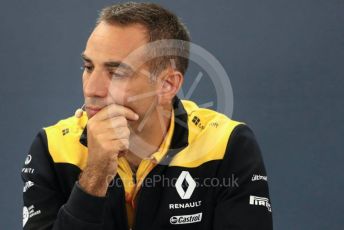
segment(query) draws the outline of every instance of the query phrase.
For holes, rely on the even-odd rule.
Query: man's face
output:
[[[153,103],[157,101],[156,92],[158,84],[151,82],[148,78],[149,69],[143,65],[138,66],[138,55],[128,58],[129,55],[138,48],[146,44],[148,40],[146,30],[142,25],[136,24],[126,26],[122,26],[101,22],[94,30],[88,39],[86,47],[83,53],[84,64],[83,81],[83,89],[86,105],[86,111],[89,118],[95,115],[97,111],[88,107],[102,108],[109,104],[116,103],[128,107],[141,116],[140,120]],[[147,97],[144,95],[151,95]]]

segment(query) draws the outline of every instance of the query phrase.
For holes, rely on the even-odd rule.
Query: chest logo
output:
[[[182,200],[183,199],[190,199],[193,193],[196,186],[196,183],[194,179],[193,179],[188,171],[182,171],[176,182],[175,186],[178,193]],[[186,187],[185,189],[183,188]],[[183,186],[184,185],[186,186]]]

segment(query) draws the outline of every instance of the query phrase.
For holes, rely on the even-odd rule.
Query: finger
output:
[[[106,106],[102,109],[94,116],[95,120],[105,120],[114,117],[119,116],[123,116],[128,119],[133,121],[138,120],[139,116],[135,112],[128,108],[124,106],[116,104],[111,104],[107,106]]]
[[[130,135],[130,131],[129,128],[125,127],[121,127],[117,128],[113,128],[109,129],[108,130],[106,134],[107,136],[105,137],[109,140],[124,139],[128,139]]]
[[[119,117],[114,117],[106,120],[98,121],[95,128],[98,130],[103,130],[103,132],[107,131],[107,129],[117,128],[124,127],[128,127],[128,123],[127,119],[123,116],[117,116]]]
[[[118,116],[120,117],[114,117],[105,121],[102,122],[105,122],[107,127],[114,128],[124,127],[128,127],[128,123],[127,119],[123,116]]]

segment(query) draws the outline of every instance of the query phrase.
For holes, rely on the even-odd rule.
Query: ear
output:
[[[184,78],[183,74],[177,70],[169,69],[168,68],[167,74],[163,75],[160,82],[158,92],[158,104],[160,105],[164,105],[171,104],[172,100],[176,94],[177,94],[181,87],[183,82]]]

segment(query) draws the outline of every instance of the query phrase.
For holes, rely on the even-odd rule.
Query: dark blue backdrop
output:
[[[288,230],[344,229],[344,203],[341,197],[344,186],[342,169],[343,159],[343,121],[344,33],[344,0],[285,0],[199,1],[157,1],[178,14],[190,29],[194,42],[214,54],[229,73],[234,93],[234,119],[247,122],[254,130],[261,146],[269,176],[275,229]],[[80,56],[99,10],[112,1],[86,0],[60,1],[32,0],[28,1],[10,0],[0,2],[0,64],[1,147],[0,170],[1,195],[0,212],[0,229],[20,229],[22,224],[22,183],[20,179],[20,170],[32,140],[40,128],[54,123],[58,120],[71,115],[82,102]],[[206,91],[203,84],[194,99],[212,97],[211,91]],[[196,75],[190,70],[186,77],[190,79]]]

